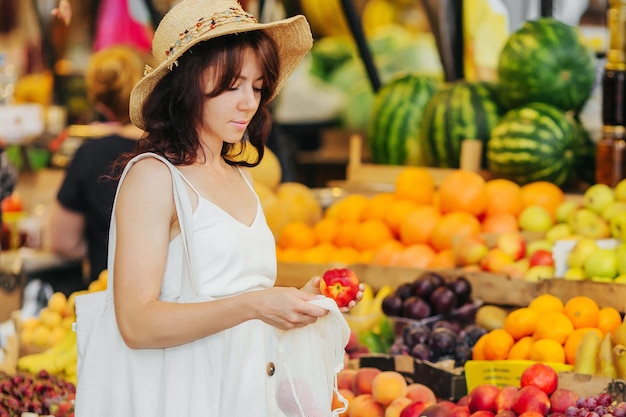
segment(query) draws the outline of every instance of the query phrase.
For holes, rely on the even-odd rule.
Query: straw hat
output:
[[[244,10],[236,0],[183,0],[178,3],[164,16],[156,30],[152,44],[152,51],[155,68],[147,66],[144,76],[136,85],[132,91],[130,99],[130,117],[134,124],[145,130],[142,114],[142,108],[144,101],[161,78],[174,67],[178,58],[186,51],[199,42],[225,35],[257,30],[262,30],[273,39],[277,47],[280,65],[280,71],[274,98],[301,60],[309,52],[313,41],[309,25],[304,16],[300,15],[278,21],[267,23],[258,23],[254,16]]]

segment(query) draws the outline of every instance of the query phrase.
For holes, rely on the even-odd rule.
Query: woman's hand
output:
[[[72,15],[71,4],[70,6],[69,0],[59,0],[58,7],[52,10],[51,14],[56,17],[63,21],[67,25],[69,25]]]
[[[326,315],[329,311],[324,308],[308,302],[320,296],[319,291],[315,294],[308,291],[299,290],[295,288],[281,287],[274,287],[269,289],[247,293],[250,297],[256,297],[248,304],[255,309],[257,318],[274,327],[284,330],[288,330],[301,327],[314,323],[318,318]]]
[[[321,295],[319,284],[320,285],[321,276],[314,276],[303,286],[301,290],[308,293],[316,295]],[[359,288],[355,300],[350,301],[348,306],[340,308],[340,311],[347,312],[351,309],[355,307],[358,302],[363,298],[363,292],[365,288],[363,283],[360,283]]]

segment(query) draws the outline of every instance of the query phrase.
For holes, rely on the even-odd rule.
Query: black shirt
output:
[[[66,209],[80,213],[85,217],[85,229],[90,270],[90,281],[96,280],[100,272],[107,268],[108,237],[112,208],[117,185],[117,181],[104,177],[111,174],[111,163],[122,153],[129,152],[134,149],[136,141],[116,135],[93,139],[89,139],[79,147],[66,171],[66,175],[57,196],[59,203]]]

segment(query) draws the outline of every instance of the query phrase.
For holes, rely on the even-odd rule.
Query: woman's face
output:
[[[199,134],[201,139],[207,144],[212,143],[220,150],[222,142],[235,143],[242,139],[247,127],[258,108],[261,100],[261,92],[263,85],[261,67],[255,54],[249,47],[244,50],[244,63],[239,77],[228,90],[215,97],[206,99],[204,104],[202,125]],[[215,84],[215,78],[211,69],[206,72],[204,85],[205,93],[212,91]]]

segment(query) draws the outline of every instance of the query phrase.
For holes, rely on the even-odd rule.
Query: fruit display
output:
[[[481,141],[485,148],[492,130],[498,123],[504,111],[496,97],[496,89],[494,84],[486,82],[461,80],[446,84],[438,88],[426,105],[423,118],[420,124],[419,141],[420,158],[417,164],[424,166],[459,168],[461,152],[461,142],[467,138]],[[487,166],[483,151],[483,158],[482,165]]]
[[[26,373],[19,373],[15,375],[0,373],[0,416],[6,417],[22,416],[26,413],[35,413],[35,415],[52,415],[56,417],[73,417],[73,399],[75,395],[75,385],[62,379],[43,371],[34,375]]]

